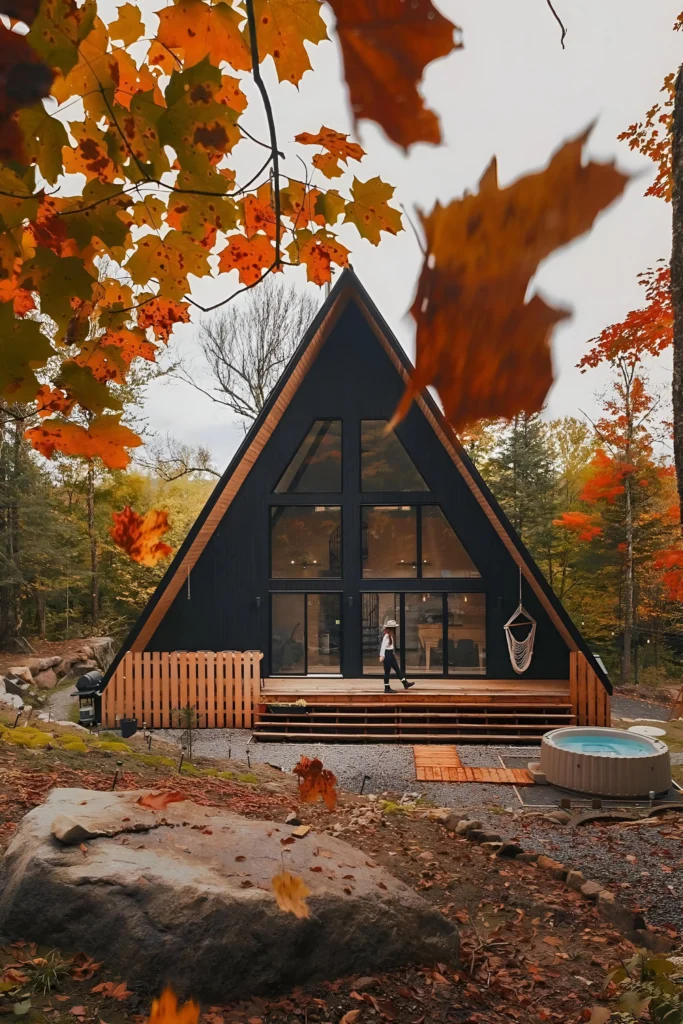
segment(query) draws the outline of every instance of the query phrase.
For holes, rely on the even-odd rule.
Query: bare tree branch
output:
[[[136,462],[144,468],[150,469],[163,480],[169,482],[191,475],[202,477],[207,474],[218,478],[222,475],[213,466],[210,451],[202,446],[194,448],[167,434],[163,437],[157,438],[148,446],[150,458],[139,457]]]
[[[552,0],[546,0],[547,5],[549,8],[561,29],[561,43],[562,49],[565,49],[564,41],[567,34],[567,30],[559,16],[553,5]]]
[[[227,406],[240,417],[250,420],[257,416],[280,375],[317,311],[317,304],[309,294],[299,291],[270,276],[240,304],[225,308],[213,318],[207,319],[200,325],[200,345],[213,381],[211,392],[196,383],[191,372],[180,364],[174,374],[215,401]]]

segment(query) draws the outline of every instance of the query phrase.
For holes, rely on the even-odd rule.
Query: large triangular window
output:
[[[420,511],[422,578],[464,578],[479,577],[480,575],[465,548],[438,505],[422,505]]]
[[[414,491],[425,491],[429,489],[395,432],[386,432],[387,420],[361,420],[361,463],[362,491],[367,492],[389,491],[393,492]]]
[[[311,493],[340,492],[342,488],[342,459],[341,420],[315,420],[304,440],[275,488],[275,493]]]

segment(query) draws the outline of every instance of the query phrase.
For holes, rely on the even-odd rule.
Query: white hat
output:
[[[393,619],[389,619],[385,624],[385,628],[398,628],[398,623]]]

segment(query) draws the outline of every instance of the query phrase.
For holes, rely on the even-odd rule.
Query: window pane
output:
[[[436,505],[427,505],[421,507],[422,525],[422,578],[448,578],[479,577],[479,574],[459,539],[450,525],[440,507]]]
[[[405,666],[407,676],[423,674],[443,674],[443,594],[405,594]]]
[[[300,579],[319,578],[341,578],[341,509],[337,506],[278,506],[271,509],[271,577]]]
[[[424,491],[428,489],[422,477],[394,431],[384,434],[388,420],[362,420],[361,425],[361,447],[362,491]]]
[[[379,660],[379,652],[383,629],[387,621],[392,619],[400,624],[400,594],[391,594],[363,593],[361,597],[362,607],[362,658],[364,674],[383,675],[383,667]],[[397,631],[397,658],[400,662],[400,627]]]
[[[308,594],[307,634],[308,661],[307,670],[308,674],[327,673],[340,673],[341,603],[341,594]]]
[[[275,489],[275,493],[295,493],[338,492],[342,491],[341,450],[341,420],[317,420],[313,424]]]
[[[364,578],[415,578],[417,574],[416,512],[415,506],[363,506],[361,513],[361,532],[362,574]]]
[[[448,594],[448,672],[452,675],[484,675],[486,671],[486,617],[485,594]]]
[[[305,627],[305,594],[273,594],[272,599],[272,617],[271,658],[273,674],[286,674],[303,675],[305,671],[304,631]]]

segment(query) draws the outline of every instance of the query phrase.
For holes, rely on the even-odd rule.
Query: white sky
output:
[[[430,66],[422,89],[429,103],[440,114],[445,142],[440,148],[416,145],[406,157],[373,125],[363,122],[357,137],[368,153],[362,164],[350,165],[363,181],[377,174],[397,187],[395,199],[413,213],[416,208],[430,209],[435,199],[445,202],[474,187],[493,154],[497,154],[501,186],[542,165],[563,141],[597,120],[588,151],[595,159],[617,159],[621,168],[639,175],[628,187],[624,198],[599,218],[593,233],[543,263],[536,287],[557,304],[575,308],[574,317],[555,332],[553,349],[557,381],[549,396],[548,415],[594,413],[607,376],[601,370],[582,375],[574,368],[590,338],[643,302],[636,275],[670,253],[670,208],[660,200],[642,196],[653,175],[653,165],[616,140],[617,134],[639,119],[656,100],[664,77],[683,59],[683,35],[671,31],[682,0],[556,0],[555,5],[568,28],[565,51],[559,47],[559,29],[544,0],[435,0],[436,5],[463,29],[465,48]],[[266,75],[276,112],[280,144],[287,154],[283,170],[301,176],[292,137],[300,131],[317,131],[322,124],[343,131],[352,130],[335,41],[310,49],[314,71],[305,74],[298,92],[288,83],[277,86],[269,66]],[[352,265],[409,354],[414,353],[412,320],[407,314],[422,259],[411,229],[373,248],[348,225],[339,235],[352,251]],[[244,434],[238,420],[187,385],[166,381],[151,385],[144,410],[150,429],[211,450],[217,467],[223,469]],[[212,282],[197,282],[193,295],[203,303],[215,301],[238,287],[236,272]],[[199,372],[195,328],[190,325],[177,331],[171,349],[188,354]],[[247,128],[267,137],[257,97],[252,95]],[[671,360],[667,356],[651,371],[654,388],[667,389]],[[237,149],[235,165],[240,175],[252,165],[239,157],[244,144]],[[306,272],[297,269],[287,273],[303,286]]]

